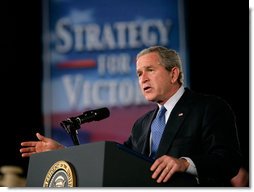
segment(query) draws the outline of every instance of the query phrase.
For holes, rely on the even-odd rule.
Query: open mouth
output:
[[[147,86],[143,88],[144,92],[147,92],[151,90],[151,87],[149,86]]]

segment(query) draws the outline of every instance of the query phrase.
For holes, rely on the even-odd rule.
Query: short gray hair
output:
[[[181,59],[179,55],[175,50],[166,48],[167,47],[159,46],[154,46],[144,49],[137,54],[136,59],[136,60],[140,57],[144,55],[149,53],[154,52],[158,53],[158,54],[160,58],[160,64],[164,66],[166,70],[171,71],[173,67],[175,67],[179,68],[180,74],[179,72],[178,83],[180,83],[182,86],[184,76],[182,68],[182,63]]]

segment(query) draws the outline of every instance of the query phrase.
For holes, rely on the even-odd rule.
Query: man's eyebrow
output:
[[[146,65],[140,68],[151,68],[156,66],[149,64],[147,65]]]

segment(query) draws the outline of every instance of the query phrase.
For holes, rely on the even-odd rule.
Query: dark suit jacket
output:
[[[187,88],[185,88],[185,92],[173,109],[167,122],[157,153],[157,157],[159,157],[166,154],[177,158],[182,157],[187,157],[191,158],[195,165],[197,170],[199,181],[201,186],[228,186],[231,178],[236,175],[240,166],[240,159],[241,157],[234,114],[228,104],[218,97],[199,94],[191,91]],[[147,113],[136,121],[132,129],[131,135],[124,144],[130,148],[144,155],[149,156],[149,141],[151,124],[159,108],[157,108]]]

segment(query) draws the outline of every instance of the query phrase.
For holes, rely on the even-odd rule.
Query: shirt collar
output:
[[[168,99],[168,100],[164,105],[164,106],[167,110],[167,112],[166,112],[168,116],[169,116],[169,115],[176,104],[179,100],[183,94],[184,93],[184,89],[183,85],[182,85],[173,96]],[[160,106],[162,105],[158,104],[159,107],[162,107]]]

